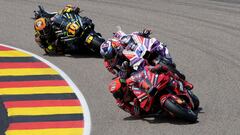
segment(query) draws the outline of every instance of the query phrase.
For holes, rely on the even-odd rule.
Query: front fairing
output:
[[[74,47],[71,49],[75,50],[77,48],[73,46],[73,45],[81,43],[82,44],[84,44],[85,38],[89,35],[92,30],[92,26],[87,26],[91,23],[91,19],[87,20],[86,17],[84,17],[82,18],[79,14],[73,13],[64,13],[62,14],[58,14],[51,18],[52,24],[52,26],[57,33],[57,35],[61,35],[59,37],[61,42],[66,44],[71,47]],[[72,24],[77,25],[78,29],[74,30],[74,34],[70,33],[69,30],[71,25],[74,25]]]
[[[152,108],[151,107],[155,101],[159,99],[157,97],[160,95],[156,96],[151,96],[148,94],[149,90],[142,87],[142,85],[139,85],[143,82],[148,82],[149,84],[149,86],[157,87],[159,91],[159,92],[165,88],[169,80],[168,76],[167,76],[163,74],[156,74],[148,70],[148,67],[145,67],[144,70],[134,75],[135,84],[134,82],[130,90],[132,90],[134,95],[137,97],[140,102],[140,107],[146,111],[148,111]],[[159,83],[159,87],[158,85]]]
[[[57,26],[58,27],[62,30],[65,30],[69,23],[73,23],[73,22],[80,26],[82,26],[82,24],[81,17],[78,15],[74,13],[65,13],[63,14],[58,14],[51,18],[51,19],[53,23],[53,25]]]
[[[142,69],[146,64],[146,62],[149,61],[145,58],[148,58],[148,54],[149,56],[151,52],[152,54],[152,49],[154,41],[153,39],[147,38],[144,37],[136,34],[132,34],[131,36],[132,38],[131,43],[128,44],[123,52],[124,55],[128,58],[130,62],[130,66],[131,66],[136,70]]]
[[[56,15],[52,18],[51,19],[52,23],[53,21],[53,25],[54,25],[60,29],[62,30],[63,29],[67,27],[68,23],[70,23],[70,21],[64,17],[62,16],[64,15],[58,14]]]
[[[188,90],[183,86],[183,82],[178,80],[176,80],[177,84],[177,86],[174,90],[174,91],[178,97],[182,98],[187,104],[190,109],[193,109],[194,108],[194,104],[190,95],[189,94]]]

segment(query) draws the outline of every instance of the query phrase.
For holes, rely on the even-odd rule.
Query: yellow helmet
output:
[[[62,13],[68,13],[73,11],[73,6],[71,4],[67,4],[62,11]]]

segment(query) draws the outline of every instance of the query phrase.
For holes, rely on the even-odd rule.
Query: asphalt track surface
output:
[[[51,62],[67,73],[82,92],[88,103],[91,115],[92,125],[91,135],[124,135],[128,134],[143,135],[149,134],[154,135],[172,135],[176,134],[181,135],[204,134],[211,135],[240,135],[240,130],[239,126],[240,122],[240,46],[240,0],[234,0],[131,0],[79,0],[81,1],[71,0],[67,2],[62,0],[0,0],[0,42],[14,46],[34,53],[43,57]],[[126,32],[130,32],[142,29],[146,27],[153,29],[153,35],[162,41],[167,43],[172,56],[177,65],[186,75],[188,80],[195,85],[195,93],[201,101],[200,106],[202,109],[199,114],[199,122],[195,124],[188,124],[174,119],[162,117],[157,119],[134,120],[130,119],[128,114],[118,109],[114,103],[114,100],[107,90],[107,86],[112,77],[103,66],[103,60],[92,55],[65,56],[55,57],[44,56],[42,50],[35,45],[33,38],[33,21],[29,18],[33,15],[32,11],[40,4],[53,11],[58,10],[68,3],[79,5],[83,11],[83,15],[91,17],[96,25],[96,30],[101,33],[105,38],[109,38],[116,29],[115,26],[120,25]]]

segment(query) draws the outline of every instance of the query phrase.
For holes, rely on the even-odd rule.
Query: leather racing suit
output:
[[[93,24],[91,19],[84,17],[79,16],[80,10],[78,7],[74,7],[70,5],[68,5],[59,13],[51,14],[51,16],[45,18],[46,22],[46,27],[42,33],[36,31],[35,37],[35,41],[39,44],[40,47],[44,49],[47,54],[50,54],[63,53],[63,48],[65,49],[62,44],[68,45],[71,51],[77,49],[75,48],[76,46],[70,44],[73,44],[77,41],[72,40],[68,40],[67,44],[60,41],[61,37],[66,37],[74,39],[73,37],[77,34],[79,35],[83,35],[83,31],[85,26],[94,28],[94,24]],[[56,32],[58,31],[60,30],[64,31],[60,33]],[[80,20],[80,23],[78,23],[78,20]]]
[[[125,80],[121,78],[116,78],[111,82],[109,86],[109,90],[113,95],[116,100],[116,103],[120,108],[134,116],[138,116],[150,111],[151,107],[151,105],[153,102],[153,97],[157,91],[158,90],[154,87],[153,87],[151,83],[144,78],[144,76],[145,76],[143,72],[140,72],[133,75]],[[151,72],[163,73],[168,71],[168,70],[167,66],[161,65],[159,64],[155,66],[147,66],[148,70],[149,68]],[[133,94],[132,90],[134,89],[143,92],[140,96],[136,98]],[[186,81],[184,81],[184,86],[188,89],[192,89],[193,85],[190,83]],[[140,104],[145,101],[144,106]],[[175,84],[169,84],[169,86],[173,85]]]

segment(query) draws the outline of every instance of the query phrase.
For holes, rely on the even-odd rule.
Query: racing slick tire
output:
[[[102,37],[96,34],[92,35],[90,35],[86,38],[86,42],[91,50],[95,52],[100,53],[100,48],[101,44],[105,41]]]
[[[196,122],[198,117],[197,118],[197,114],[196,114],[190,109],[185,108],[183,107],[179,104],[173,100],[168,98],[164,103],[164,108],[172,115],[178,118],[182,119],[191,123],[192,123]]]
[[[199,107],[200,103],[199,99],[192,91],[188,90],[188,92],[190,96],[191,97],[194,104],[194,109],[192,110],[197,110]]]

